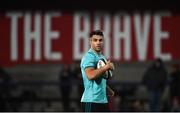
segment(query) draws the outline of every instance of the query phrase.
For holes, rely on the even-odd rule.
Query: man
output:
[[[167,69],[166,71],[165,65],[162,59],[161,58],[157,58],[150,66],[151,67],[148,67],[144,74],[142,79],[142,83],[144,84],[148,91],[149,100],[150,110],[152,112],[158,112],[162,109],[160,109],[161,99],[167,84],[168,76]]]
[[[170,100],[172,108],[171,109],[172,112],[180,112],[180,89],[179,91],[180,85],[180,65],[177,63],[172,66],[172,71],[170,73],[170,83],[169,81],[170,89]]]
[[[106,85],[106,81],[108,81],[102,77],[108,69],[109,70],[114,70],[114,66],[112,62],[109,59],[106,64],[106,65],[98,69],[96,67],[97,63],[99,59],[106,58],[102,55],[102,51],[103,43],[104,39],[103,32],[99,30],[97,30],[90,33],[90,40],[89,38],[90,44],[90,49],[86,52],[81,61],[81,68],[82,76],[84,87],[84,92],[81,99],[83,110],[83,111],[88,112],[106,111],[105,112],[109,111],[108,104],[107,95],[108,94],[109,95],[113,96],[114,94],[114,93],[109,86]],[[106,95],[106,88],[107,89],[107,93]]]

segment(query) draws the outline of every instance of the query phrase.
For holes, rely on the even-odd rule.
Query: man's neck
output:
[[[97,54],[99,55],[102,54],[102,51],[98,51],[100,52],[94,50],[92,47],[91,50],[92,50]]]

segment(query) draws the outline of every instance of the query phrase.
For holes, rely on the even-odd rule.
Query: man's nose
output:
[[[97,42],[99,45],[101,41],[97,41]]]

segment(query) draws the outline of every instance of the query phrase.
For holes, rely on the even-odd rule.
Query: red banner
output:
[[[106,12],[70,12],[72,13],[56,11],[58,12],[7,12],[0,15],[0,61],[0,66],[5,66],[17,64],[31,64],[38,63],[36,64],[57,63],[71,63],[75,60],[80,60],[85,52],[89,49],[88,35],[91,30],[96,29],[103,29],[105,37],[104,46],[104,55],[108,58],[118,61],[142,61],[151,60],[157,57],[160,57],[166,61],[172,60],[176,60],[180,59],[179,45],[180,41],[180,15],[174,14],[170,11],[162,12],[156,12],[152,13],[148,12],[140,13],[137,12],[133,13],[118,12],[114,13]]]

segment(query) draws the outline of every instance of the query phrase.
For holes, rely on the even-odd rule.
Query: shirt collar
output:
[[[102,55],[102,52],[98,54],[96,51],[91,48],[90,47],[89,51],[94,53],[95,54],[99,56]]]

